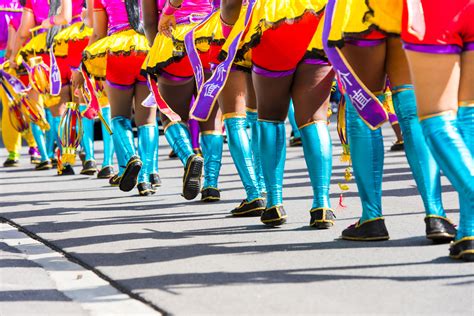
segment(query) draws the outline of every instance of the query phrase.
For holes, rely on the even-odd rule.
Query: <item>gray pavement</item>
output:
[[[331,199],[338,219],[335,228],[319,232],[308,227],[312,193],[301,148],[288,148],[284,188],[285,206],[289,215],[288,223],[281,228],[269,229],[261,225],[258,218],[230,218],[227,213],[245,197],[226,145],[220,181],[223,201],[212,204],[186,201],[180,196],[182,169],[178,160],[167,159],[169,148],[164,138],[160,137],[160,173],[164,184],[153,197],[139,197],[136,191],[125,193],[109,186],[107,181],[85,176],[56,177],[53,171],[34,172],[26,159],[22,159],[22,167],[14,169],[0,168],[0,215],[54,245],[75,259],[108,278],[123,291],[138,296],[164,312],[181,315],[196,314],[323,314],[337,313],[350,314],[459,314],[472,315],[474,311],[474,264],[457,262],[448,258],[448,245],[433,245],[424,236],[423,207],[403,153],[389,153],[388,148],[394,140],[390,129],[384,128],[386,150],[383,205],[391,240],[385,242],[369,243],[343,241],[338,238],[343,229],[357,220],[361,210],[354,181],[349,185],[350,189],[344,196],[345,209],[337,205],[345,167],[339,160],[341,149],[332,123],[331,127],[334,145],[334,164]],[[458,222],[458,195],[443,177],[444,204],[450,218]],[[18,304],[37,302],[35,295],[18,295]],[[97,157],[101,161],[101,143],[96,141]],[[2,276],[6,273],[4,268],[0,268]],[[12,294],[3,292],[0,297]],[[5,160],[5,150],[0,158]]]

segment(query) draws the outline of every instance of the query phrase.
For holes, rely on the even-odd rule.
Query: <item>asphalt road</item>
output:
[[[308,227],[312,193],[301,148],[288,148],[284,188],[285,206],[289,215],[288,223],[281,228],[271,229],[264,227],[257,218],[233,218],[228,216],[230,210],[242,200],[244,193],[226,145],[220,181],[223,201],[212,204],[184,200],[180,195],[182,171],[179,161],[167,159],[169,148],[164,138],[160,137],[160,173],[164,184],[153,197],[139,197],[137,191],[125,193],[109,186],[106,181],[82,175],[59,177],[52,171],[34,171],[25,156],[20,168],[0,169],[0,216],[49,246],[65,253],[67,258],[91,270],[120,291],[142,301],[158,311],[180,315],[199,314],[235,315],[240,314],[422,314],[474,315],[474,264],[457,262],[448,258],[448,245],[433,245],[424,236],[423,208],[403,152],[392,153],[387,150],[395,138],[389,128],[384,128],[386,152],[383,192],[384,212],[391,239],[385,242],[366,243],[344,241],[337,239],[343,229],[357,220],[361,210],[355,183],[351,183],[343,201],[345,208],[338,206],[340,190],[337,183],[343,182],[345,165],[338,160],[341,150],[332,124],[332,134],[335,147],[331,200],[336,209],[337,225],[330,230],[318,231]],[[0,315],[50,315],[72,315],[93,314],[79,302],[65,296],[48,277],[49,273],[10,246],[2,245],[1,250],[0,281],[15,285],[0,288]],[[450,218],[458,222],[458,195],[443,177],[444,205]],[[101,142],[96,142],[97,158],[101,160]],[[0,230],[0,243],[8,240],[9,236]],[[24,282],[24,273],[39,274]],[[46,309],[38,309],[38,302],[48,305]],[[5,160],[6,152],[2,149],[0,160]]]

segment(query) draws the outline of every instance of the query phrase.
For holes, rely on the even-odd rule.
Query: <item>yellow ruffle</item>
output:
[[[369,10],[364,17],[367,22],[376,26],[381,30],[385,32],[397,34],[401,33],[402,16],[403,8],[403,0],[367,0],[367,3]]]
[[[39,54],[49,53],[48,52],[47,46],[46,44],[46,40],[47,32],[43,32],[43,33],[37,35],[31,38],[31,39],[19,52],[19,53],[23,59],[27,61],[31,57],[33,57]]]
[[[97,78],[105,78],[106,72],[107,56],[108,54],[115,55],[129,55],[132,53],[139,53],[147,54],[149,50],[149,45],[144,35],[138,33],[134,30],[128,30],[119,32],[101,39],[100,40],[85,48],[82,61],[88,73]]]
[[[62,30],[55,36],[54,41],[54,49],[55,55],[60,57],[67,56],[68,52],[68,42],[73,41],[78,41],[92,36],[93,30],[92,28],[88,27],[82,22],[77,22]]]
[[[143,65],[142,69],[151,74],[157,74],[158,70],[172,63],[180,60],[186,56],[184,41],[184,36],[199,24],[196,23],[192,23],[188,24],[179,24],[172,32],[172,38],[167,37],[160,33],[156,35],[153,45]],[[215,23],[205,23],[200,29],[195,32],[195,41],[197,50],[204,53],[208,51],[210,47],[210,42],[212,39],[213,33],[215,30]],[[212,17],[215,21],[215,17],[220,18],[215,12]]]
[[[401,20],[403,4],[402,0],[337,0],[333,21],[329,36],[329,42],[342,42],[344,37],[354,35],[367,33],[371,29],[376,28],[389,33],[400,34],[401,28]]]

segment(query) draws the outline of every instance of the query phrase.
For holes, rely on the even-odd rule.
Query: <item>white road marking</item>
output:
[[[56,284],[58,290],[74,301],[81,305],[84,310],[95,316],[144,315],[153,315],[155,316],[160,314],[149,306],[122,293],[94,273],[75,263],[69,261],[60,253],[53,250],[34,239],[19,231],[15,228],[5,223],[0,223],[0,240],[9,246],[17,249],[23,253],[27,259],[36,263],[45,269],[45,270]]]

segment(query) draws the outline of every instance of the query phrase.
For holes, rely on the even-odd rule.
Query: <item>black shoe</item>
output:
[[[48,170],[53,168],[53,167],[50,161],[48,160],[41,162],[35,166],[35,170]]]
[[[75,175],[75,174],[74,170],[72,166],[68,164],[67,164],[63,166],[62,170],[58,170],[58,175],[60,176]]]
[[[302,146],[302,141],[300,137],[296,137],[292,136],[291,138],[290,136],[289,145],[291,147],[298,147]]]
[[[279,226],[285,223],[286,221],[287,215],[283,207],[284,206],[273,206],[273,207],[266,209],[265,210],[261,216],[261,222],[266,225],[269,226],[276,227],[274,226]]]
[[[51,161],[51,163],[52,167],[56,168],[58,163],[57,159],[56,158],[52,158]]]
[[[396,142],[391,146],[390,151],[403,151],[404,149],[404,142],[402,141],[400,142],[398,141]]]
[[[457,232],[455,226],[447,218],[439,216],[426,216],[424,220],[426,225],[426,237],[434,242],[439,243],[446,243],[454,240],[455,236]]]
[[[170,159],[174,159],[178,157],[177,156],[176,153],[172,150],[171,150],[168,156]]]
[[[41,162],[41,158],[40,156],[32,155],[30,157],[30,164],[32,164],[36,165],[40,163]]]
[[[186,164],[185,171],[183,178],[183,191],[182,196],[187,200],[191,200],[195,198],[199,194],[201,187],[201,179],[203,166],[204,162],[202,157],[197,155],[193,155],[188,158],[188,160]]]
[[[120,183],[121,178],[122,177],[117,174],[113,175],[109,180],[109,184],[114,187],[118,187]]]
[[[231,212],[232,215],[236,217],[260,217],[263,213],[265,209],[265,200],[262,198],[257,198],[249,202],[247,200],[243,200],[239,206],[233,210]]]
[[[456,259],[461,259],[465,261],[472,262],[474,262],[474,236],[469,236],[471,237],[465,237],[452,243],[450,247],[450,257]]]
[[[102,179],[108,179],[114,176],[114,170],[113,166],[105,166],[98,172],[97,177],[97,178]]]
[[[19,160],[17,159],[7,158],[3,164],[4,167],[18,167],[19,165]]]
[[[137,184],[137,181],[138,175],[142,167],[142,162],[138,156],[132,156],[129,160],[122,176],[119,183],[119,187],[121,191],[128,192],[132,190]]]
[[[345,229],[342,233],[341,238],[346,240],[363,241],[380,241],[389,239],[389,235],[384,222],[384,218],[375,218],[362,223],[358,222],[352,225]]]
[[[152,188],[151,184],[147,182],[142,182],[137,185],[137,187],[140,196],[149,196],[155,194],[155,192]]]
[[[329,208],[315,208],[310,210],[310,214],[311,218],[310,221],[310,226],[315,228],[318,229],[327,229],[333,226],[336,218],[333,210]]]
[[[201,191],[201,201],[206,202],[215,202],[220,200],[220,192],[219,190],[215,188],[209,187],[210,188],[206,188]]]
[[[83,168],[80,172],[80,174],[88,175],[92,176],[93,175],[97,172],[97,166],[95,161],[93,160],[88,160],[83,163]]]
[[[162,182],[160,177],[158,173],[152,173],[151,175],[150,173],[149,179],[151,184],[153,188],[160,187],[162,184]]]

